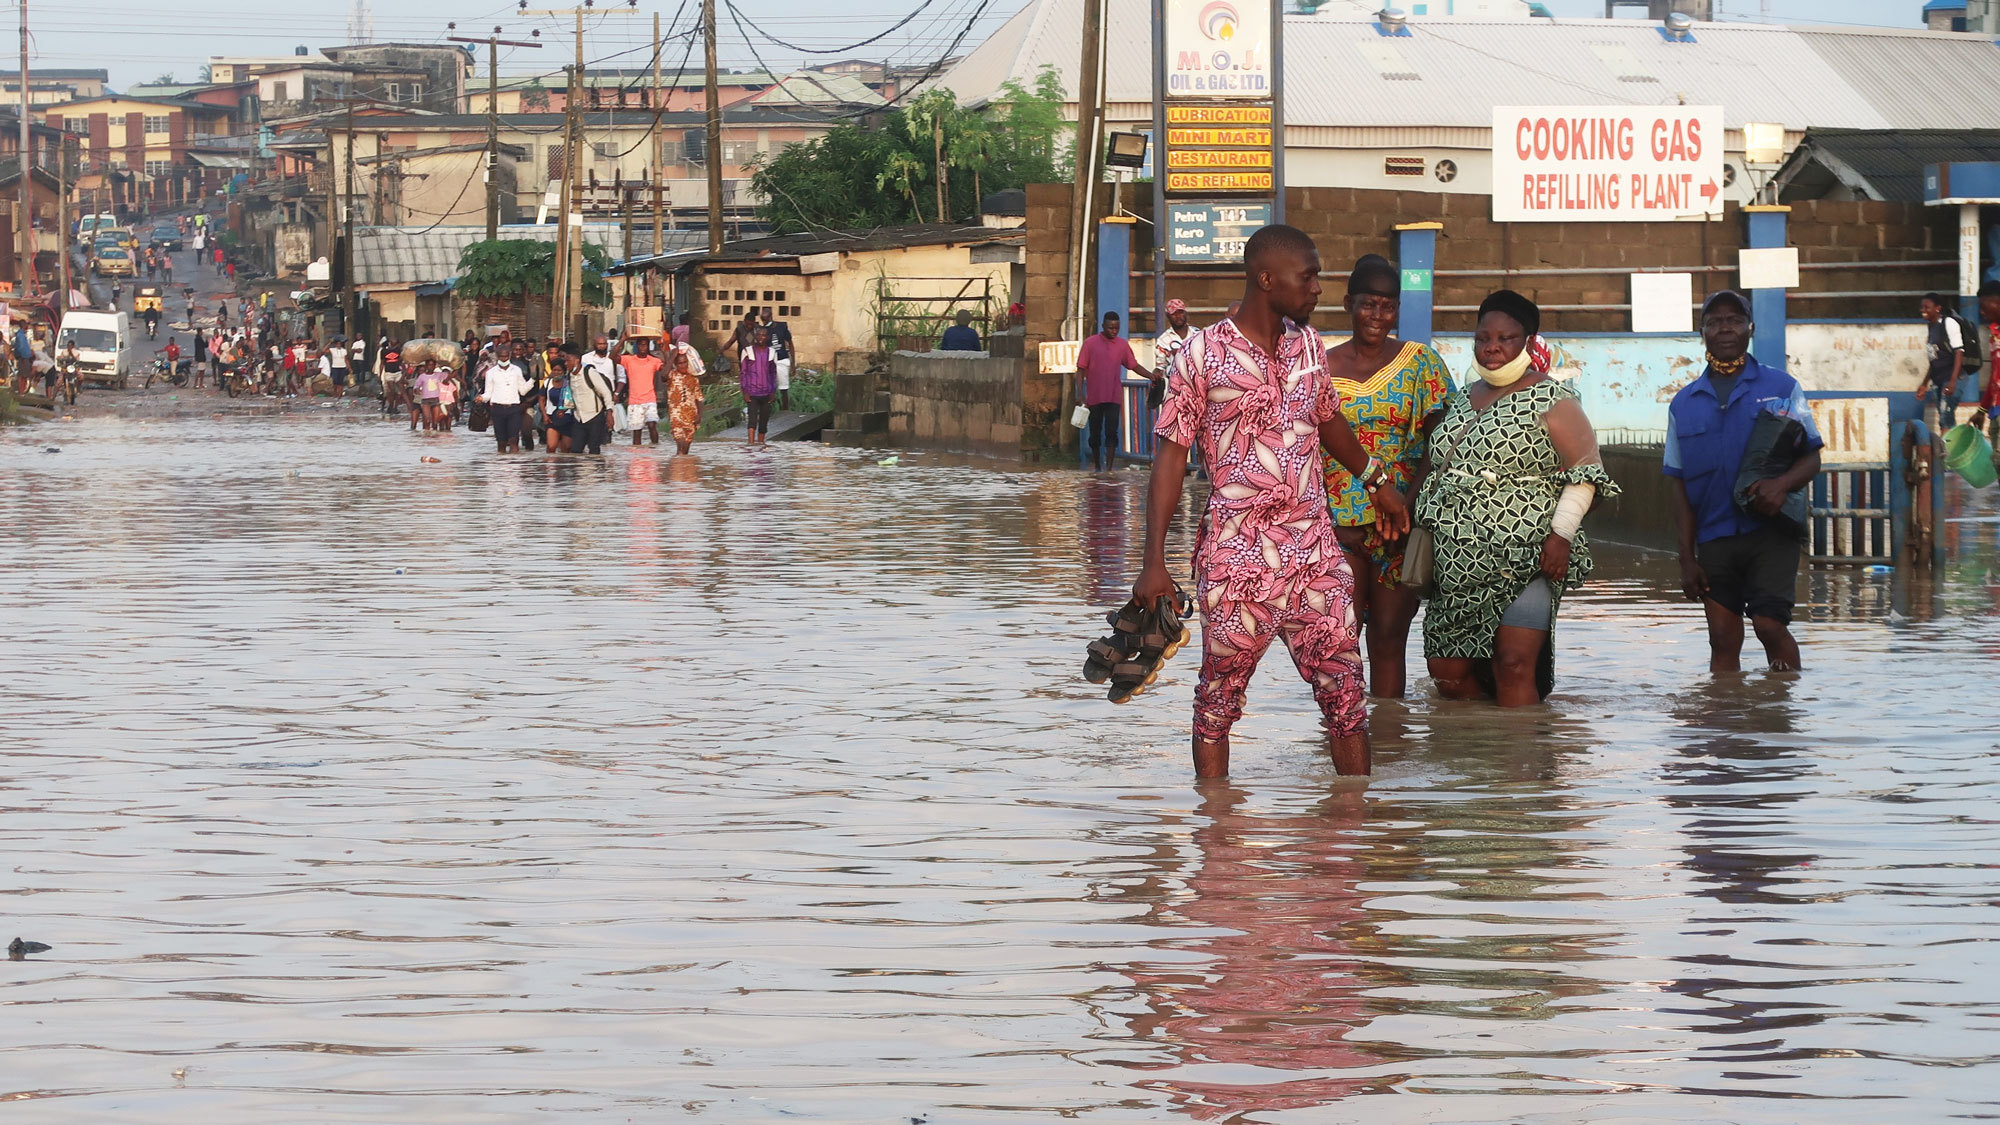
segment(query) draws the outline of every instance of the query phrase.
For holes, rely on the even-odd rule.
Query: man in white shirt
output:
[[[612,433],[613,382],[606,367],[593,363],[593,357],[603,360],[603,365],[612,365],[604,355],[606,339],[600,335],[594,342],[593,352],[583,357],[570,381],[571,396],[577,429],[574,451],[598,455]]]
[[[326,371],[334,386],[335,397],[343,397],[348,378],[348,353],[343,337],[336,337],[325,352]]]
[[[503,453],[519,452],[523,421],[522,398],[533,388],[524,371],[512,358],[511,344],[496,343],[494,361],[484,372],[485,386],[478,398],[488,405],[498,452]]]
[[[622,403],[624,396],[624,372],[616,360],[617,348],[610,343],[606,335],[600,334],[593,338],[593,348],[581,357],[581,370],[599,374],[612,389],[613,404]],[[615,429],[623,429],[622,420],[614,418]]]

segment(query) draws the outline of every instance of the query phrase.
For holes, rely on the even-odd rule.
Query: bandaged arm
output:
[[[1566,468],[1602,463],[1594,431],[1576,398],[1565,398],[1550,409],[1544,417],[1544,422],[1556,451]],[[1597,490],[1593,483],[1581,482],[1566,485],[1561,492],[1552,518],[1551,532],[1566,540],[1573,540],[1582,520],[1592,506]]]
[[[1572,540],[1580,527],[1581,521],[1592,505],[1597,487],[1591,483],[1572,483],[1563,488],[1553,515],[1551,529],[1554,534],[1566,540]]]

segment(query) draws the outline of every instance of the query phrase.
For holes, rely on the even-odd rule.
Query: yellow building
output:
[[[695,249],[632,262],[630,271],[671,277],[672,307],[686,311],[697,336],[719,345],[745,316],[766,305],[791,327],[799,363],[812,367],[842,366],[843,357],[859,357],[897,348],[929,349],[957,310],[970,310],[982,331],[1015,300],[1025,276],[1025,231],[949,222],[860,231],[773,236],[729,242],[718,255]]]

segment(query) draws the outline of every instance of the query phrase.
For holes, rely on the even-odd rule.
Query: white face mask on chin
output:
[[[1511,361],[1499,368],[1487,368],[1478,364],[1475,359],[1474,369],[1482,381],[1497,388],[1503,388],[1511,385],[1521,379],[1528,369],[1530,358],[1528,349],[1524,346],[1521,352]]]

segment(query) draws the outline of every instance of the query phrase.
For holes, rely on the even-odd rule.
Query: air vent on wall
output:
[[[1384,159],[1384,174],[1390,176],[1424,176],[1429,172],[1428,161],[1422,157],[1409,156],[1403,157],[1391,156]]]

